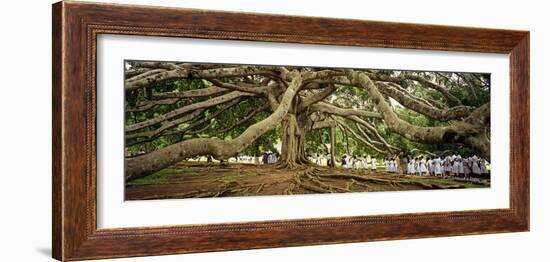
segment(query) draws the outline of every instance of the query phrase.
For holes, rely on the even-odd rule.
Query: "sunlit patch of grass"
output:
[[[171,182],[171,178],[175,178],[173,177],[189,172],[185,169],[182,169],[166,168],[155,173],[147,176],[130,181],[127,182],[127,185],[150,185],[163,184],[167,184]]]

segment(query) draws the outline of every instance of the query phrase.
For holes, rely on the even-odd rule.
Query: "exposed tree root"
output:
[[[321,193],[351,192],[358,191],[368,191],[372,187],[371,184],[389,185],[394,191],[401,190],[407,185],[410,186],[419,187],[423,189],[444,189],[465,188],[465,185],[454,185],[446,186],[418,181],[407,180],[405,177],[398,175],[385,175],[388,179],[379,177],[366,176],[351,174],[336,173],[332,172],[328,173],[329,170],[317,167],[310,167],[302,172],[301,174],[295,176],[295,182],[297,187],[301,187],[308,190]],[[342,182],[338,183],[338,180],[343,180]],[[338,185],[344,183],[343,187]],[[355,190],[351,188],[355,186]]]
[[[344,188],[337,186],[328,184],[323,182],[315,176],[309,175],[306,176],[312,181],[319,185],[319,186],[323,188],[327,188],[329,191],[334,192],[335,189],[341,192],[352,192],[348,189],[350,188]]]
[[[280,161],[276,164],[276,168],[281,169],[296,169],[301,167],[302,166],[296,163],[297,162],[289,161]]]
[[[262,190],[265,185],[265,183],[261,183],[258,187],[256,191],[256,193],[258,193]]]
[[[356,180],[369,182],[376,183],[380,183],[387,184],[391,182],[391,180],[388,180],[382,179],[366,176],[362,176],[351,174],[337,174],[332,173],[328,174],[318,174],[318,176],[323,177],[327,177],[345,179],[354,179]]]
[[[366,188],[370,188],[371,186],[372,185],[368,185],[368,184],[357,181],[355,179],[351,179],[351,182],[352,180],[353,184],[356,184],[362,186]]]
[[[285,160],[280,160],[276,163],[275,167],[278,169],[305,169],[310,168],[316,165],[311,162],[312,161],[306,160],[308,161],[300,160],[295,161]]]
[[[285,189],[283,193],[283,194],[288,195],[292,195],[293,193],[294,188],[295,190],[296,184],[292,183],[291,183],[290,183],[288,188]]]
[[[301,187],[308,190],[319,193],[332,193],[334,192],[328,189],[324,189],[320,187],[314,185],[301,181],[300,176],[301,175],[297,175],[296,177],[295,175],[295,182],[298,187]]]
[[[177,168],[191,167],[196,168],[204,168],[206,173],[203,177],[192,175],[172,175],[165,178],[170,180],[170,184],[166,184],[166,180],[162,180],[159,184],[136,185],[129,188],[133,189],[143,187],[141,194],[134,194],[128,198],[134,200],[159,199],[226,197],[231,196],[286,195],[316,193],[334,193],[384,191],[394,191],[428,189],[446,189],[465,188],[489,185],[481,181],[453,178],[408,176],[399,174],[390,174],[382,172],[368,172],[337,168],[330,168],[314,165],[296,165],[294,171],[282,171],[277,169],[272,165],[259,167],[247,170],[240,167],[215,165],[210,167],[205,164],[201,165],[190,163]]]

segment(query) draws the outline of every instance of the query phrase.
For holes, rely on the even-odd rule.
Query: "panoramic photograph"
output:
[[[461,189],[468,188],[489,188],[491,184],[490,145],[490,74],[473,72],[408,71],[403,70],[228,64],[126,60],[124,64],[125,153],[125,200],[143,200],[307,194]]]

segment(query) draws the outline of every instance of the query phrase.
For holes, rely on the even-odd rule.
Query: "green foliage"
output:
[[[169,168],[165,168],[165,169],[159,171],[153,174],[140,178],[132,180],[127,182],[127,185],[135,186],[136,185],[143,185],[162,184],[166,184],[170,183],[170,179],[181,174],[182,173],[186,171],[185,169]]]
[[[330,144],[330,135],[328,129],[316,129],[306,133],[305,144],[306,155],[318,155],[322,154],[325,155],[329,153],[326,144]]]

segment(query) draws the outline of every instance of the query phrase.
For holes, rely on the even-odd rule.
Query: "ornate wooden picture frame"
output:
[[[53,104],[53,186],[53,257],[60,260],[77,260],[260,248],[447,236],[529,231],[529,32],[489,29],[335,19],[211,11],[186,9],[88,3],[70,1],[53,4],[53,92],[52,96]],[[188,225],[153,227],[103,229],[97,228],[96,115],[96,67],[97,37],[101,34],[154,36],[334,45],[509,54],[510,62],[510,160],[510,208],[467,211],[420,213],[268,221],[256,222]]]

